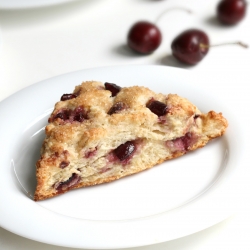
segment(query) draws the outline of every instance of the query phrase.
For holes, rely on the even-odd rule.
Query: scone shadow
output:
[[[20,143],[19,149],[18,149],[16,154],[11,161],[11,166],[16,184],[16,185],[20,191],[33,200],[33,198],[37,183],[36,180],[36,163],[40,156],[40,150],[42,143],[44,139],[44,129],[42,128],[35,133],[28,137],[24,143]]]

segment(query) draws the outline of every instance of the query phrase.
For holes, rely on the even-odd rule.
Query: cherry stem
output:
[[[175,10],[181,10],[186,12],[190,14],[191,14],[194,12],[189,9],[182,7],[173,7],[168,9],[167,9],[160,14],[156,20],[155,23],[157,23],[167,12]]]
[[[203,44],[201,42],[200,47],[203,48],[207,48],[219,46],[228,45],[239,45],[244,48],[248,48],[249,46],[246,44],[239,41],[235,42],[231,42],[218,44],[213,45],[209,45]]]

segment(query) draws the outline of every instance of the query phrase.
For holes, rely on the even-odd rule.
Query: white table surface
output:
[[[12,9],[0,9],[0,16],[0,102],[17,91],[34,83],[62,74],[82,69],[114,65],[143,64],[154,64],[186,68],[203,74],[204,78],[199,80],[201,87],[211,79],[209,87],[218,95],[228,93],[225,87],[225,93],[216,93],[216,84],[222,83],[230,89],[236,89],[235,95],[239,95],[247,90],[250,83],[250,49],[244,49],[237,46],[228,46],[211,48],[209,53],[201,63],[194,67],[189,67],[179,64],[171,55],[170,44],[174,37],[184,29],[193,27],[200,28],[208,33],[212,44],[240,40],[250,45],[250,12],[240,24],[234,27],[223,27],[215,20],[215,7],[218,0],[203,1],[199,0],[118,0],[98,0],[64,1],[60,4],[50,4],[54,1],[46,1],[47,6],[38,6],[32,9],[29,1],[23,0],[24,4],[20,5],[21,0],[17,1],[12,0]],[[138,249],[156,250],[166,249],[177,250],[238,249],[242,250],[250,249],[250,217],[249,212],[250,198],[243,192],[238,194],[242,201],[237,212],[229,218],[207,229],[185,237],[156,245],[142,247]],[[177,10],[168,13],[157,22],[163,34],[163,42],[157,51],[151,55],[141,56],[132,53],[126,46],[126,37],[129,27],[135,22],[142,19],[154,22],[163,10],[177,6],[181,6],[194,10],[192,15]],[[72,249],[49,245],[26,239],[0,228],[0,249],[9,250],[22,250],[45,249],[49,250]],[[245,174],[243,181],[243,191],[250,190],[247,180],[249,175]],[[4,201],[0,201],[0,206],[4,205]]]

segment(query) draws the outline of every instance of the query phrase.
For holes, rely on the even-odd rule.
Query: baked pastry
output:
[[[73,189],[109,182],[150,168],[167,160],[181,156],[188,152],[204,146],[209,140],[223,135],[228,124],[222,114],[211,111],[205,114],[201,113],[198,108],[186,99],[174,94],[157,94],[145,87],[135,86],[122,88],[112,83],[104,83],[93,81],[87,81],[76,87],[72,94],[65,94],[61,96],[61,101],[57,102],[45,130],[46,136],[41,151],[41,157],[37,163],[37,186],[33,200],[38,201],[59,195]]]

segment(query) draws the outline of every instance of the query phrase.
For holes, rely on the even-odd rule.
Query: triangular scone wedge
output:
[[[37,163],[37,188],[33,199],[37,201],[56,196],[73,189],[109,182],[150,168],[169,159],[183,155],[189,151],[202,147],[210,140],[223,135],[228,124],[226,119],[219,113],[212,111],[204,115],[195,106],[186,99],[174,94],[157,94],[147,88],[138,86],[121,88],[114,84],[89,81],[77,86],[72,94],[64,94],[61,99],[56,105],[49,119],[49,123],[46,128],[46,135],[41,152],[41,158]]]

